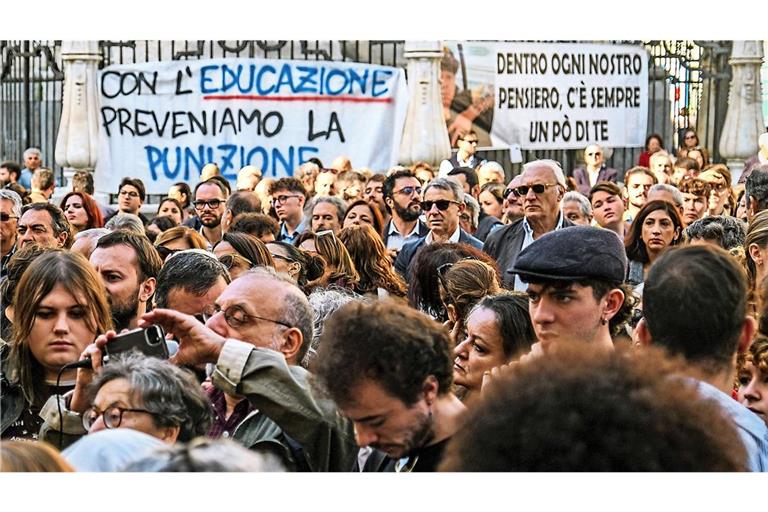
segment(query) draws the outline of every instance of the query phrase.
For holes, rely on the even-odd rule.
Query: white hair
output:
[[[565,176],[560,163],[554,160],[548,159],[540,159],[524,164],[521,175],[524,175],[527,171],[535,168],[544,167],[549,168],[555,176],[556,182],[565,188],[567,188]]]
[[[13,202],[12,212],[15,217],[21,217],[22,201],[20,196],[15,191],[8,189],[0,189],[0,199],[8,200]]]
[[[578,203],[580,210],[584,217],[589,218],[592,216],[592,207],[589,201],[590,200],[578,191],[568,191],[563,197],[562,202],[563,206],[565,203],[570,201]]]
[[[649,190],[648,195],[649,195],[655,192],[662,192],[666,191],[672,195],[676,207],[682,207],[684,202],[682,194],[679,189],[671,185],[667,184],[654,184]]]
[[[485,170],[498,173],[503,177],[505,176],[505,171],[501,164],[495,161],[489,161],[480,166],[479,172]]]
[[[39,148],[31,147],[27,149],[26,149],[23,154],[23,158],[25,159],[32,155],[36,154],[36,155],[41,157],[41,151]]]

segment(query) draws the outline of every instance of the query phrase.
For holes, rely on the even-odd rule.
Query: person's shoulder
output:
[[[462,229],[461,228],[460,233],[459,242],[471,245],[476,248],[482,249],[483,245],[483,242],[473,236]]]

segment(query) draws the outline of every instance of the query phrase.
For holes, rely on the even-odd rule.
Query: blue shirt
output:
[[[293,233],[289,233],[286,223],[284,221],[280,223],[280,230],[279,235],[277,241],[284,241],[293,244],[294,241],[298,236],[300,234],[307,230],[308,217],[304,216],[302,220]]]
[[[747,452],[748,458],[748,470],[756,472],[768,472],[768,428],[762,419],[728,395],[706,382],[698,381],[698,390],[705,398],[713,400],[718,403],[727,418],[731,419],[734,424]]]

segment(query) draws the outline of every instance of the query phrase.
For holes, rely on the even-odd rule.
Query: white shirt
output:
[[[530,245],[534,242],[533,233],[534,235],[533,229],[525,218],[522,225],[525,233],[525,237],[521,249],[521,251]],[[527,290],[527,284],[522,282],[522,281],[516,273],[514,280],[514,290],[524,292]],[[563,225],[563,218],[562,212],[558,212],[558,220],[554,230],[562,229]]]
[[[460,229],[460,225],[457,225],[456,229],[452,235],[451,235],[446,243],[459,243],[460,235],[461,234]],[[431,230],[427,235],[425,240],[425,244],[428,245],[433,242],[433,235]]]
[[[394,249],[400,251],[405,243],[420,238],[420,224],[418,219],[412,230],[407,235],[403,236],[397,229],[394,222],[390,220],[387,242],[386,247],[388,251]]]

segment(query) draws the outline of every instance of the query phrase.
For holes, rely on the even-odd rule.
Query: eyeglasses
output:
[[[204,210],[205,206],[207,206],[211,209],[217,209],[221,204],[224,200],[216,199],[210,200],[197,200],[193,202],[194,208],[197,210]]]
[[[422,192],[422,187],[420,187],[406,186],[399,190],[395,191],[393,191],[393,194],[401,194],[410,196],[411,195],[415,192],[415,193],[420,195]]]
[[[437,267],[437,272],[438,276],[442,278],[447,272],[449,270],[456,264],[462,261],[475,259],[470,256],[466,256],[454,262],[445,263]]]
[[[261,320],[281,325],[288,328],[293,326],[280,320],[274,320],[246,313],[242,307],[235,305],[223,310],[218,305],[214,304],[206,307],[201,314],[205,323],[211,318],[222,311],[225,320],[230,327],[237,329],[242,327],[247,324],[256,320]]]
[[[697,138],[696,135],[688,135],[683,138],[686,140],[696,139]]]
[[[11,219],[17,219],[20,217],[10,215],[6,213],[0,213],[0,221],[5,222],[9,221]]]
[[[599,156],[603,154],[599,152],[594,152],[596,153],[587,153],[587,156]]]
[[[171,249],[164,246],[155,246],[155,248],[159,255],[163,261],[165,260],[171,255],[172,255],[184,249]]]
[[[476,139],[471,140],[463,139],[461,139],[465,142],[469,144],[477,145],[478,144],[478,140]]]
[[[421,205],[423,210],[428,213],[431,210],[433,205],[437,207],[438,210],[443,211],[447,210],[451,204],[463,204],[459,202],[452,200],[440,199],[442,200],[430,201],[422,201]]]
[[[503,193],[503,198],[506,199],[515,192],[513,188],[506,188]]]
[[[523,185],[517,187],[513,189],[516,195],[522,197],[527,195],[528,191],[532,189],[535,194],[541,194],[545,192],[549,188],[553,186],[557,186],[557,183],[544,183],[546,184]]]
[[[333,174],[338,174],[338,170],[331,168],[321,168],[319,172],[320,173],[324,173],[329,172]]]
[[[284,205],[291,198],[301,197],[298,195],[281,195],[276,197],[271,200],[271,204],[273,204],[277,203],[281,205]]]
[[[228,270],[232,270],[233,267],[238,267],[251,268],[254,266],[249,260],[242,256],[238,254],[225,254],[220,257],[219,260]]]
[[[99,417],[103,418],[104,425],[108,428],[118,428],[121,423],[123,415],[126,412],[146,413],[154,416],[156,414],[145,409],[125,408],[116,406],[112,406],[100,413],[96,407],[92,407],[85,412],[82,417],[82,425],[88,432]]]
[[[118,194],[122,196],[127,196],[132,198],[136,198],[140,197],[140,194],[134,191],[122,190]]]
[[[726,190],[728,186],[724,183],[720,183],[708,182],[711,188],[717,192],[720,193]]]
[[[275,253],[270,253],[274,260],[275,259],[280,259],[284,261],[290,262],[294,262],[297,261],[293,259],[283,255]]]

